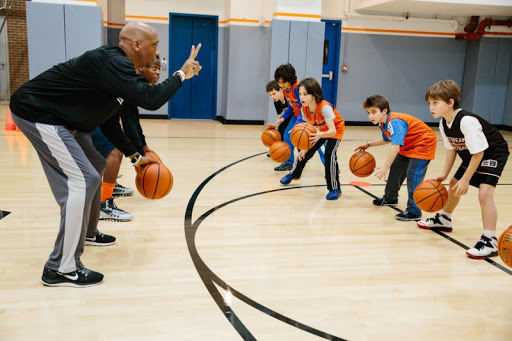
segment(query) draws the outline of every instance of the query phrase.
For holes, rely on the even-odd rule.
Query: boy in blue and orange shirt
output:
[[[381,95],[372,95],[363,101],[363,107],[366,111],[369,119],[372,123],[380,127],[382,134],[382,139],[373,140],[357,147],[355,151],[363,151],[370,147],[392,143],[387,156],[383,165],[375,169],[375,176],[379,179],[385,179],[389,171],[384,197],[372,201],[375,206],[396,206],[398,202],[398,192],[403,182],[407,177],[408,197],[407,207],[405,211],[395,216],[397,220],[406,221],[418,221],[421,217],[421,211],[414,202],[413,195],[415,189],[424,179],[430,160],[434,159],[437,141],[434,131],[422,121],[410,115],[390,112],[389,101]]]

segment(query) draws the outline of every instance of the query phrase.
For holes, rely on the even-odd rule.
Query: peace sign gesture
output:
[[[183,65],[180,70],[184,72],[185,76],[185,79],[189,79],[198,74],[202,67],[200,66],[199,62],[195,60],[198,54],[202,44],[198,44],[196,48],[194,45],[191,47],[191,51],[189,57]]]

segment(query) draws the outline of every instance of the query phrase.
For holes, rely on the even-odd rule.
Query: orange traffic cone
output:
[[[12,118],[11,112],[9,108],[7,110],[7,114],[5,124],[5,130],[16,130],[17,127],[16,126]]]

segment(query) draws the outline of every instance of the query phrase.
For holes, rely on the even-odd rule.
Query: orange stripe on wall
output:
[[[255,23],[259,23],[259,20],[251,19],[243,19],[235,18],[231,18],[225,21],[220,22],[222,23],[233,22],[242,22]]]
[[[315,18],[321,18],[321,15],[305,14],[289,13],[277,12],[272,15],[277,16],[287,16],[298,17]]]
[[[485,35],[497,35],[508,36],[512,36],[512,32],[485,32]]]
[[[357,28],[345,28],[346,27],[342,28],[342,30],[347,31],[357,31],[368,32],[389,33],[398,33],[413,34],[434,35],[439,35],[454,36],[457,34],[455,33],[438,32],[418,31],[399,30],[379,29]]]
[[[111,26],[118,26],[123,27],[126,25],[124,24],[118,23],[114,23],[105,21],[103,23],[108,25]]]
[[[139,19],[145,19],[162,20],[169,20],[169,18],[167,17],[162,17],[144,16],[126,15],[125,16],[126,18]]]

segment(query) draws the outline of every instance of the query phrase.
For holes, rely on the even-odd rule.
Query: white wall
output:
[[[219,20],[224,20],[229,18],[229,16],[225,14],[229,13],[229,8],[226,12],[226,1],[224,0],[172,0],[167,1],[155,0],[125,0],[125,7],[126,15],[156,17],[168,17],[170,12],[177,13],[199,14],[210,15],[215,15],[219,16]]]
[[[320,15],[322,8],[322,0],[277,0],[277,12],[291,13],[302,14],[307,14]]]
[[[341,19],[345,17],[345,12],[344,14],[345,7],[347,4],[349,0],[323,0],[322,2],[322,6],[321,10],[322,18],[329,19]]]

